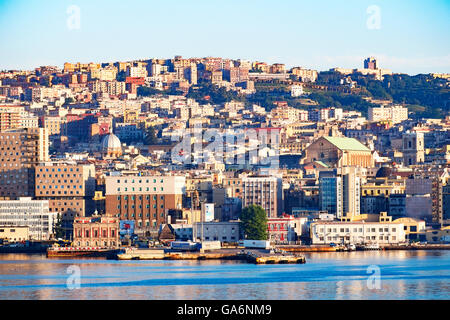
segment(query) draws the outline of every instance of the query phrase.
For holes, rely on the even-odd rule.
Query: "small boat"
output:
[[[371,243],[373,244],[368,244],[364,246],[364,249],[367,250],[381,250],[381,249],[378,243]]]

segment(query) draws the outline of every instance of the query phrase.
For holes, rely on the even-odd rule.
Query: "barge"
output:
[[[55,257],[77,257],[81,256],[92,257],[107,257],[116,253],[119,249],[114,248],[90,247],[51,247],[47,249],[46,254],[48,258]]]

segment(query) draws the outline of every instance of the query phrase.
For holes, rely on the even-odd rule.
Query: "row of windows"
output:
[[[128,187],[125,187],[124,190],[124,192],[127,192],[128,191]],[[131,191],[136,191],[138,190],[135,190],[135,187],[133,187],[132,186]],[[143,191],[143,188],[141,187],[140,186],[138,191],[142,191]],[[119,191],[120,193],[121,189],[119,186],[117,189],[118,193]],[[145,191],[150,191],[150,189],[148,186]],[[153,191],[157,191],[157,188],[155,187],[154,186]],[[160,191],[164,191],[163,186],[162,188],[161,186]]]
[[[150,183],[150,180],[148,179],[146,179],[145,183]],[[126,179],[122,182],[124,183],[128,183],[128,180]],[[157,179],[153,179],[153,183],[157,183]],[[143,180],[139,179],[141,180],[136,180],[139,182],[137,183],[142,183]],[[119,180],[118,178],[117,183],[122,183],[120,179]],[[133,179],[132,178],[131,183],[135,183],[135,180]],[[160,183],[163,183],[164,181],[164,179],[162,179],[161,178]]]
[[[130,196],[131,200],[135,200],[137,198],[134,196]],[[123,200],[128,200],[128,196],[123,196]],[[148,194],[146,197],[146,200],[150,200],[150,196]],[[151,198],[153,198],[153,200],[157,200],[157,196],[155,195]],[[117,196],[117,200],[121,200],[121,196]],[[138,196],[138,199],[141,200],[142,200],[142,196]],[[164,200],[164,196],[160,196],[160,199],[163,200]]]
[[[99,235],[98,230],[94,230],[91,234],[90,230],[85,230],[84,236],[88,238],[91,236],[89,235],[93,235],[93,237],[98,237]],[[111,238],[112,237],[115,237],[116,234],[114,229],[112,229],[110,233]],[[106,237],[108,236],[108,232],[105,230],[103,230],[102,233],[102,237]],[[79,232],[75,233],[79,236],[77,237],[82,237],[82,230],[76,230]]]
[[[164,205],[162,203],[160,206],[161,209],[164,209]],[[125,203],[124,208],[125,209],[129,208],[128,207]],[[146,208],[150,208],[150,205],[148,204],[147,203]],[[155,209],[157,208],[156,204],[154,204],[153,207]],[[131,205],[131,208],[134,209],[135,207],[135,205]],[[119,205],[118,204],[117,209],[119,209],[122,207]],[[142,209],[142,205],[139,205],[139,209]]]
[[[71,177],[71,174],[69,173],[65,174],[60,174],[59,177],[62,178],[66,177],[69,178]],[[42,178],[46,178],[47,177],[46,174],[42,174]],[[54,176],[56,178],[58,178],[58,174],[55,173]],[[77,174],[72,174],[72,177],[77,177]],[[52,178],[52,174],[48,174],[48,177],[51,178]],[[36,177],[40,177],[40,174],[36,174]],[[79,177],[82,177],[82,174],[78,174]]]
[[[61,192],[63,191],[57,191],[58,196],[59,195],[64,194],[64,195],[68,195],[68,192],[67,191]],[[50,191],[45,191],[45,195],[50,195],[50,194],[54,195],[56,194],[55,191],[51,191],[51,194],[50,192],[49,194]],[[42,191],[38,193],[40,195],[44,194],[44,191]],[[73,195],[74,194],[71,190],[69,194]],[[79,195],[79,191],[76,191],[75,194]]]
[[[350,228],[330,228],[326,229],[326,232],[331,233],[331,232],[335,233],[337,232],[344,233],[344,232],[348,233],[350,232]],[[365,229],[365,232],[373,232],[371,233],[377,232],[376,229],[377,228],[369,228]],[[389,228],[378,228],[378,232],[389,232]],[[353,228],[353,232],[357,232],[361,233],[363,232],[363,228]],[[324,228],[320,228],[318,232],[322,233],[324,232]],[[393,232],[396,232],[396,228],[391,228],[392,233]]]
[[[64,168],[64,170],[60,169],[62,168],[57,168],[56,172],[63,172],[61,171],[67,172],[68,170],[68,168]],[[69,171],[72,172],[74,171],[74,168],[69,168]],[[49,172],[49,169],[50,168],[46,168],[45,167],[45,172]],[[55,172],[55,168],[52,168],[50,171],[53,172]],[[44,169],[42,168],[40,168],[39,171],[42,172],[43,172]],[[79,172],[79,168],[75,168],[75,171],[78,172]]]
[[[97,247],[98,245],[99,247],[99,242],[97,241],[96,241],[91,244]],[[115,241],[112,241],[111,244],[111,246],[115,246],[116,245]],[[90,247],[90,243],[88,240],[86,243],[86,246]],[[105,242],[102,244],[106,247],[109,245],[107,244],[109,243]],[[76,244],[78,245],[76,246],[81,246],[81,242],[78,241]]]
[[[338,241],[342,238],[338,237],[334,236],[335,237],[319,237],[319,240],[322,241]],[[377,237],[375,236],[366,236],[365,239],[368,240],[377,240]],[[389,240],[389,236],[379,236],[378,239],[381,240]],[[396,240],[396,236],[391,236],[391,240]],[[348,236],[346,240],[350,240]]]
[[[72,185],[72,186],[66,186],[66,189],[70,189],[72,187],[72,189],[76,189],[77,187],[76,185]],[[54,189],[58,189],[58,185],[54,185]],[[49,184],[48,189],[52,189],[52,185],[50,185]],[[60,189],[64,189],[64,185],[62,185],[61,184]],[[42,189],[46,189],[46,186],[44,185],[43,184]],[[40,189],[40,186],[38,185],[35,187],[38,189]],[[79,185],[79,188],[81,189],[84,187],[81,185]]]
[[[136,218],[136,214],[134,213],[128,215],[128,213],[123,214],[123,216],[126,219],[130,217],[131,218]],[[140,218],[144,217],[143,216],[143,214],[141,213],[137,216]],[[151,217],[150,216],[150,214],[148,213],[144,216],[147,218]],[[157,214],[155,213],[153,213],[153,218],[157,218]],[[160,217],[162,218],[164,217],[164,213],[160,213]],[[119,217],[121,216],[119,212],[117,215]]]
[[[56,180],[53,180],[50,182],[50,180],[39,180],[39,183],[49,183],[53,183],[54,184]],[[69,182],[70,183],[75,183],[79,183],[79,180],[75,180],[76,181],[74,182],[74,180],[69,180]],[[63,180],[64,183],[67,183],[68,181],[68,180]],[[61,183],[61,180],[57,180],[57,183]]]

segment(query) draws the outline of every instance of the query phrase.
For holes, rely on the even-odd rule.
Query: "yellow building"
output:
[[[450,226],[449,226],[436,230],[427,230],[426,233],[426,239],[428,243],[450,243]]]
[[[400,180],[396,181],[392,180],[388,180],[387,178],[378,178],[365,184],[361,186],[361,196],[379,196],[383,195],[387,197],[392,194],[403,194],[405,191],[405,184],[404,180]]]
[[[0,239],[9,241],[10,242],[16,242],[29,240],[29,227],[27,226],[0,226]]]
[[[184,221],[185,219],[186,224],[193,224],[199,222],[201,222],[201,210],[197,210],[183,209],[182,213],[183,219]]]
[[[404,225],[405,235],[406,239],[413,241],[417,240],[421,241],[425,241],[426,239],[426,232],[425,227],[426,229],[425,221],[418,219],[408,217],[405,217],[394,220],[394,222],[401,223]]]

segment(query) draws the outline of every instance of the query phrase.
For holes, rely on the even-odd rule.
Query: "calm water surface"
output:
[[[47,259],[44,255],[0,254],[0,299],[74,299],[78,300],[107,299],[152,299],[176,300],[181,299],[236,299],[240,300],[253,299],[273,299],[277,300],[306,299],[450,299],[450,251],[365,251],[367,252],[317,253],[306,254],[307,263],[302,265],[256,265],[233,261],[119,261],[96,258],[72,259]],[[74,282],[69,278],[74,267],[80,271],[80,287],[72,289]],[[379,287],[373,271],[368,273],[368,266],[376,266],[380,276]]]

